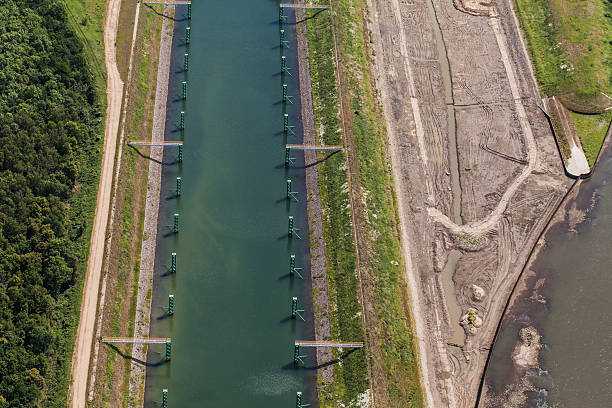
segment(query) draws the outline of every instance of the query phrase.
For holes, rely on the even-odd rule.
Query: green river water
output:
[[[177,7],[169,90],[166,140],[179,140],[182,134],[177,130],[178,116],[184,105],[180,98],[181,82],[187,77],[188,97],[185,106],[184,163],[176,164],[176,149],[166,149],[163,175],[151,322],[151,337],[172,337],[172,360],[165,363],[163,345],[149,348],[145,401],[145,407],[160,407],[162,388],[168,388],[169,407],[294,407],[297,390],[304,392],[304,402],[316,403],[314,392],[315,370],[293,368],[293,340],[312,339],[311,291],[308,270],[308,235],[304,195],[304,171],[298,167],[287,170],[283,167],[284,143],[301,143],[300,133],[285,140],[282,134],[281,80],[277,1],[236,0],[232,2],[194,2],[191,24],[191,45],[184,45],[186,7]],[[293,47],[285,53],[294,76],[285,78],[291,94],[297,95],[297,63],[293,25],[286,25]],[[289,253],[296,253],[298,266],[304,266],[304,280],[287,277]],[[292,296],[297,296],[308,323],[289,320]],[[288,215],[294,215],[303,240],[287,239]],[[302,201],[288,204],[285,194],[288,176]],[[176,294],[175,316],[165,318],[164,311],[170,293]],[[180,212],[180,233],[168,234],[173,212]],[[294,125],[299,117],[299,102],[286,108]],[[168,274],[171,252],[177,252],[177,274]],[[183,179],[182,197],[174,198],[175,180],[178,175]],[[182,68],[184,52],[189,52],[189,72],[184,74]],[[315,365],[312,351],[306,363]]]

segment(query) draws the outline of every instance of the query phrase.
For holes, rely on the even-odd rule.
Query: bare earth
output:
[[[420,0],[368,0],[376,63],[375,69],[381,102],[385,110],[401,224],[402,242],[407,267],[406,276],[410,289],[427,400],[430,407],[473,407],[488,351],[508,297],[532,247],[568,187],[550,127],[537,106],[542,104],[509,0],[486,1]]]
[[[109,211],[115,154],[124,84],[121,80],[116,61],[116,36],[121,0],[109,0],[107,5],[104,34],[105,54],[105,60],[107,75],[107,105],[104,150],[96,208],[90,245],[90,250],[83,290],[80,317],[72,363],[72,381],[70,389],[70,407],[85,407],[86,403],[87,378],[94,334],[94,330],[100,281]]]

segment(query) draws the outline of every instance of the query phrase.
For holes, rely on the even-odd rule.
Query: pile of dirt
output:
[[[456,8],[461,11],[472,15],[481,16],[492,16],[494,11],[494,0],[453,0],[453,3]]]

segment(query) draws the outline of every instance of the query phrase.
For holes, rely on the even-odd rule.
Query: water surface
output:
[[[177,128],[179,112],[185,108],[184,163],[175,164],[176,151],[166,150],[161,194],[160,223],[154,283],[151,337],[172,337],[172,361],[163,362],[163,346],[151,347],[148,356],[149,365],[146,384],[146,407],[160,406],[162,388],[169,389],[169,407],[286,407],[295,405],[296,391],[304,391],[305,402],[313,402],[313,381],[315,370],[293,368],[293,340],[312,337],[312,326],[289,319],[292,296],[298,296],[301,308],[310,316],[308,245],[303,169],[286,170],[283,165],[285,141],[282,134],[281,76],[278,25],[278,1],[236,0],[232,2],[196,2],[193,6],[190,47],[184,44],[186,8],[178,6],[171,72],[166,138],[177,140],[182,137]],[[304,281],[287,277],[289,253],[297,254],[298,265],[304,267]],[[305,240],[287,240],[287,216],[293,214]],[[285,198],[287,176],[293,180],[294,190],[301,192],[302,202],[289,204]],[[167,318],[164,312],[169,293],[176,294],[175,316]],[[168,234],[173,212],[180,212],[180,233]],[[167,274],[171,252],[177,252],[177,274]],[[188,98],[185,106],[180,99],[181,84],[185,77],[188,83]],[[173,196],[177,175],[183,179],[182,197]],[[292,123],[296,121],[300,106],[296,103],[288,108]],[[289,65],[297,75],[295,52],[287,52]],[[190,53],[188,74],[182,71],[183,53]],[[297,96],[296,79],[287,77],[292,94]],[[290,137],[288,143],[298,143],[302,138]]]
[[[598,408],[612,406],[612,310],[612,252],[610,242],[612,227],[612,186],[607,181],[612,175],[612,150],[603,154],[592,180],[583,183],[573,204],[586,212],[586,220],[574,229],[568,222],[557,225],[547,234],[547,244],[531,267],[537,274],[527,279],[527,289],[516,302],[505,319],[493,352],[486,378],[487,385],[499,396],[511,386],[526,377],[535,389],[527,393],[528,399],[524,406]],[[529,325],[536,327],[542,335],[544,347],[541,353],[540,366],[526,371],[516,370],[509,356],[518,340],[518,330]]]

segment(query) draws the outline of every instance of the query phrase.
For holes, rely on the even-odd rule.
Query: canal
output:
[[[519,293],[504,320],[485,377],[489,402],[480,407],[568,407],[597,408],[610,406],[612,398],[612,298],[612,253],[610,249],[610,232],[612,228],[612,185],[608,181],[612,176],[612,151],[609,147],[603,154],[592,178],[580,185],[577,196],[569,201],[571,219],[578,216],[578,220],[565,219],[551,228],[546,235],[546,244],[531,267],[535,274],[529,274],[524,281],[524,290]],[[542,335],[542,348],[537,363],[528,368],[516,366],[511,356],[516,350],[519,330],[532,326]]]
[[[308,237],[304,184],[303,158],[299,157],[295,168],[284,169],[284,143],[301,143],[301,131],[298,121],[300,109],[298,98],[286,108],[297,136],[283,136],[281,84],[287,82],[291,95],[298,95],[295,31],[290,24],[287,29],[291,47],[285,54],[293,76],[280,76],[278,1],[235,0],[231,2],[193,2],[191,23],[186,22],[186,7],[177,7],[169,86],[166,140],[184,140],[184,159],[182,165],[176,162],[176,150],[165,149],[151,319],[151,337],[172,337],[172,360],[165,363],[163,346],[149,347],[145,399],[145,407],[160,407],[162,388],[168,389],[168,407],[258,407],[275,408],[295,406],[296,391],[304,392],[304,403],[316,403],[314,392],[317,371],[293,366],[293,340],[313,338]],[[299,309],[305,309],[306,323],[290,319],[292,296],[298,296]],[[296,254],[297,266],[303,267],[304,280],[288,276],[290,254]],[[289,214],[294,216],[302,240],[287,238]],[[286,178],[291,178],[300,202],[289,202],[286,198]],[[171,235],[169,227],[175,212],[180,213],[180,233]],[[165,314],[169,294],[175,294],[175,313],[171,318]],[[177,253],[177,270],[175,274],[168,273],[172,251]],[[180,110],[185,110],[185,131],[177,129]],[[176,177],[182,177],[182,196],[175,197]],[[181,82],[187,80],[187,101],[181,101]],[[191,25],[191,44],[185,45],[185,27]],[[189,52],[189,71],[183,72],[183,55]],[[306,366],[314,366],[313,353],[307,353]]]

